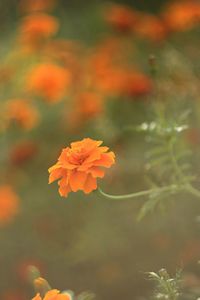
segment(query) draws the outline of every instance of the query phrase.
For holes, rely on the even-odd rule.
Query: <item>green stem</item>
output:
[[[128,194],[120,195],[114,195],[108,194],[104,192],[99,188],[98,187],[98,191],[100,192],[100,194],[107,198],[116,200],[127,199],[133,198],[140,197],[152,194],[153,193],[159,193],[167,191],[174,191],[178,188],[177,187],[176,185],[171,185],[169,186],[158,188],[151,189],[138,192]]]
[[[177,161],[174,155],[173,146],[174,146],[173,139],[170,144],[170,154],[172,163],[175,171],[177,175],[179,180],[184,184],[184,189],[193,195],[200,198],[200,191],[192,186],[192,185],[185,177],[177,162]]]

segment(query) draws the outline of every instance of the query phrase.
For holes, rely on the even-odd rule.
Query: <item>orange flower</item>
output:
[[[15,146],[12,150],[10,154],[10,160],[12,164],[18,166],[22,165],[30,160],[37,154],[38,148],[37,144],[33,142],[29,141],[24,141],[16,145]]]
[[[94,118],[100,114],[102,112],[103,108],[102,98],[97,93],[93,92],[83,92],[78,95],[75,99],[75,105],[74,109],[70,115],[70,123],[73,123],[76,127],[80,125],[83,122],[90,119]]]
[[[160,41],[164,39],[166,37],[167,33],[166,27],[163,21],[157,17],[153,15],[147,14],[141,14],[141,18],[140,19],[137,23],[134,28],[134,31],[141,36],[145,38],[147,38],[153,41]]]
[[[70,191],[75,192],[79,190],[83,190],[83,192],[87,194],[96,189],[97,187],[97,179],[98,177],[102,178],[104,175],[103,167],[110,167],[115,161],[115,156],[113,152],[106,152],[110,149],[107,147],[99,147],[102,143],[102,141],[93,140],[89,138],[86,138],[81,141],[71,143],[71,147],[68,147],[62,150],[62,152],[58,159],[58,162],[54,165],[48,170],[50,174],[49,179],[49,184],[56,180],[60,179],[58,183],[59,185],[59,192],[61,196],[67,196]]]
[[[33,14],[28,16],[24,18],[22,24],[21,23],[20,36],[22,41],[25,42],[37,43],[46,38],[53,36],[58,30],[59,25],[57,20],[55,17],[41,13],[36,13],[38,14]]]
[[[11,186],[7,185],[4,185],[0,186],[0,224],[6,224],[10,222],[17,213],[18,211],[19,201],[18,197],[13,190]]]
[[[131,31],[133,26],[135,23],[137,19],[137,14],[135,11],[128,7],[124,5],[112,5],[111,7],[107,9],[105,18],[108,23],[116,29],[120,31]]]
[[[123,93],[127,95],[128,96],[143,96],[147,95],[152,91],[153,87],[153,86],[152,82],[150,78],[144,74],[139,72],[129,72],[131,73],[127,73],[127,74],[123,89]]]
[[[185,1],[177,1],[168,5],[163,13],[164,19],[170,30],[175,31],[182,31],[190,29],[196,25],[199,24],[200,20],[200,3],[196,1],[187,1],[183,0]]]
[[[60,294],[60,291],[55,289],[48,291],[45,295],[43,299],[39,293],[33,298],[31,299],[34,300],[71,300],[71,298],[70,294],[66,293],[67,294]]]
[[[61,67],[57,65],[51,63],[47,63],[45,64],[40,64],[36,66],[35,67],[30,73],[28,77],[28,89],[32,92],[33,92],[37,95],[42,97],[48,102],[57,102],[61,100],[70,84],[71,80],[71,74],[68,70]]]
[[[13,121],[15,122],[20,126],[25,129],[31,129],[37,124],[38,120],[38,113],[36,109],[32,106],[28,100],[20,99],[12,99],[14,100],[9,100],[6,104],[6,117],[9,123]]]

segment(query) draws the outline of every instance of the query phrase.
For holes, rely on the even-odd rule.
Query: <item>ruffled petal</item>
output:
[[[88,175],[84,172],[74,171],[71,175],[69,181],[70,186],[72,191],[75,192],[79,190],[82,190],[84,186],[87,176]]]
[[[56,300],[57,299],[57,295],[58,295],[60,291],[55,289],[53,290],[51,290],[47,292],[43,300]]]
[[[70,186],[68,182],[68,180],[65,176],[65,178],[63,178],[58,182],[59,188],[59,192],[60,196],[67,197],[69,192],[71,192],[71,190]]]
[[[50,172],[49,179],[49,184],[60,178],[64,175],[64,170],[61,168],[57,168],[59,169],[55,169]]]
[[[101,156],[101,158],[93,163],[94,166],[98,166],[107,167],[107,168],[111,166],[113,163],[114,165],[115,159],[115,154],[112,152],[108,152],[110,153],[103,153]]]
[[[42,299],[39,293],[33,298],[31,299],[33,300],[42,300]]]
[[[95,149],[89,154],[88,158],[85,159],[83,163],[83,165],[88,163],[92,162],[101,158],[101,153],[97,147],[96,149]]]
[[[83,188],[84,193],[88,194],[89,193],[96,189],[97,187],[97,183],[96,178],[95,178],[90,175],[88,175],[84,185],[84,190]]]
[[[105,172],[103,170],[98,167],[92,167],[88,170],[88,174],[89,173],[93,176],[91,177],[98,178],[96,177],[103,178],[105,174]]]

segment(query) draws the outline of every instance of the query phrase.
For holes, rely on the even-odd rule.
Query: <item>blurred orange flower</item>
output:
[[[153,86],[152,82],[150,78],[144,74],[140,72],[130,72],[128,73],[127,74],[126,79],[124,83],[123,92],[128,96],[144,96],[148,94],[152,91],[153,87]]]
[[[38,294],[33,298],[31,299],[34,300],[71,300],[71,298],[70,294],[66,293],[67,294],[60,294],[60,291],[55,289],[53,290],[51,290],[47,292],[43,298]]]
[[[37,144],[31,141],[24,141],[20,143],[16,145],[15,145],[11,151],[10,156],[10,160],[13,165],[19,166],[25,163],[31,159],[37,154],[38,148]]]
[[[71,122],[73,119],[73,122],[77,124],[80,123],[84,122],[84,121],[95,117],[101,113],[103,109],[103,105],[102,98],[97,93],[93,92],[85,92],[78,94],[76,98],[75,99],[75,108],[71,115]]]
[[[98,141],[88,138],[86,138],[80,141],[71,143],[70,147],[63,149],[61,154],[58,159],[57,163],[48,169],[50,174],[49,179],[49,184],[56,180],[60,179],[58,183],[59,187],[59,192],[61,196],[67,196],[69,192],[73,191],[74,192],[81,190],[87,194],[96,189],[97,187],[97,179],[98,177],[102,178],[104,175],[103,167],[110,167],[115,161],[115,156],[113,152],[106,152],[110,149],[107,147],[100,147],[103,141]]]
[[[162,20],[157,17],[153,15],[147,14],[141,14],[139,20],[134,27],[134,32],[143,37],[153,41],[160,41],[166,38],[167,32],[167,30],[165,24]]]
[[[15,122],[21,127],[28,130],[31,129],[37,124],[39,116],[37,111],[35,107],[27,100],[21,99],[12,99],[14,100],[9,100],[6,104],[5,111],[8,124],[9,124],[13,121]]]
[[[13,190],[11,186],[7,185],[4,185],[0,186],[0,225],[9,223],[14,218],[18,211],[19,204],[19,200],[18,197]]]
[[[107,8],[106,11],[105,17],[107,22],[116,29],[120,31],[127,32],[132,31],[132,29],[137,19],[137,12],[136,12],[129,7],[124,5],[116,5],[114,4]]]
[[[44,64],[40,64],[34,67],[31,71],[28,77],[28,81],[27,85],[29,90],[37,95],[42,97],[48,102],[57,102],[61,100],[70,84],[71,80],[71,75],[70,71],[64,68],[54,64],[50,63],[46,63]]]
[[[39,42],[44,39],[52,36],[58,31],[59,25],[57,19],[54,17],[46,14],[40,13],[35,13],[24,18],[21,25],[20,32],[20,37],[22,42],[26,42],[35,43]]]
[[[164,19],[169,29],[173,31],[182,31],[190,29],[200,23],[200,3],[194,0],[189,1],[183,0],[185,1],[178,1],[170,3],[165,9],[164,13],[163,14]]]

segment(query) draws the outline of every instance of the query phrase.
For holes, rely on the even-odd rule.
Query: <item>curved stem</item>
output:
[[[138,192],[128,194],[120,195],[114,195],[108,194],[104,192],[99,188],[98,187],[98,191],[100,192],[100,194],[107,198],[116,200],[127,199],[133,198],[140,197],[152,194],[153,193],[158,193],[168,191],[174,191],[178,188],[177,187],[176,185],[169,185],[171,186],[166,186],[164,187],[151,189]]]

